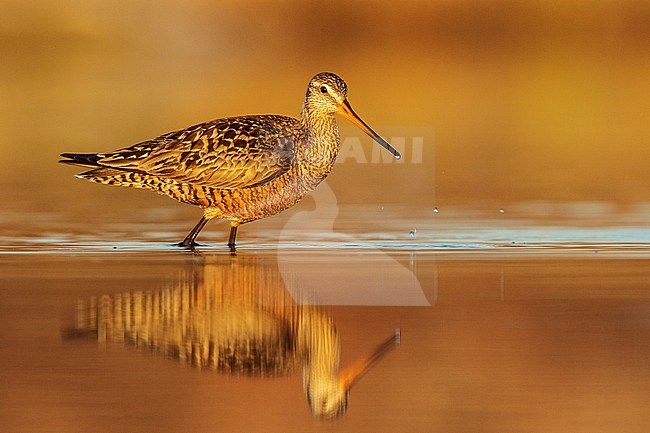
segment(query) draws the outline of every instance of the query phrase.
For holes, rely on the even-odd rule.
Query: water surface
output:
[[[156,247],[118,245],[119,249],[62,247],[38,253],[5,251],[0,256],[1,284],[2,406],[3,431],[266,431],[369,431],[378,432],[417,431],[643,432],[649,424],[650,344],[650,256],[647,249],[604,246],[517,248],[495,246],[470,248],[347,248],[241,249],[235,257],[215,247],[196,255],[161,245]],[[325,422],[311,411],[304,388],[302,360],[292,348],[276,370],[252,374],[243,367],[228,370],[201,364],[201,349],[185,345],[184,356],[173,338],[135,344],[122,324],[104,329],[70,338],[70,329],[87,329],[89,302],[95,302],[95,311],[114,311],[126,296],[157,298],[191,289],[194,305],[247,305],[259,305],[255,327],[277,322],[278,305],[313,311],[329,320],[340,341],[340,368],[344,370],[367,356],[399,327],[402,343],[380,359],[351,389],[347,413]],[[167,326],[151,320],[147,336]]]

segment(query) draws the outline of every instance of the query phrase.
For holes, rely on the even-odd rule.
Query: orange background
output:
[[[110,206],[131,201],[164,200],[147,193],[87,185],[73,179],[73,169],[55,164],[61,151],[108,151],[209,119],[240,114],[274,113],[298,116],[307,81],[323,69],[336,72],[348,82],[352,107],[384,136],[423,136],[423,163],[413,164],[407,155],[403,164],[356,164],[352,158],[336,166],[329,182],[341,203],[395,203],[425,206],[503,207],[516,202],[604,202],[624,207],[650,202],[650,3],[638,1],[575,2],[461,1],[409,2],[247,2],[173,1],[143,2],[75,1],[57,2],[4,0],[0,17],[0,187],[6,202],[26,209],[55,208],[89,200]],[[374,144],[353,126],[341,118],[342,137],[359,137],[369,160]]]

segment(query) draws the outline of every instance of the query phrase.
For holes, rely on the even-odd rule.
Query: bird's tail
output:
[[[150,190],[160,194],[169,196],[180,201],[195,203],[192,201],[187,201],[182,198],[187,196],[189,187],[171,179],[165,179],[139,171],[104,166],[99,161],[106,156],[101,154],[65,153],[60,156],[64,158],[58,162],[62,163],[89,168],[91,168],[76,175],[77,178],[84,179],[96,183],[116,186],[137,188]],[[196,205],[201,205],[198,201]]]
[[[121,186],[127,186],[152,189],[150,185],[147,185],[149,176],[139,172],[103,166],[98,162],[106,155],[87,153],[63,153],[61,157],[66,158],[59,161],[61,163],[90,168],[92,170],[85,171],[76,175],[76,177],[98,183]]]
[[[66,159],[59,160],[59,163],[81,166],[86,167],[99,167],[98,161],[104,157],[100,154],[84,153],[64,153],[59,156]]]

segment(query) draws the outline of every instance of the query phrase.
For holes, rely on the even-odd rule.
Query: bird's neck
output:
[[[315,188],[330,172],[335,162],[340,146],[340,140],[338,128],[334,113],[325,113],[315,110],[306,103],[303,107],[301,114],[301,125],[305,135],[304,143],[298,149],[303,178],[306,183],[306,188],[310,190]]]

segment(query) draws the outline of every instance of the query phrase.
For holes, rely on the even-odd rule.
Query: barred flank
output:
[[[182,183],[172,180],[135,171],[128,171],[117,169],[103,167],[84,172],[77,175],[76,177],[97,183],[109,185],[145,189],[156,192],[162,195],[166,195],[182,202],[204,207],[208,207],[209,203],[205,197],[204,188],[197,188],[189,184]]]

